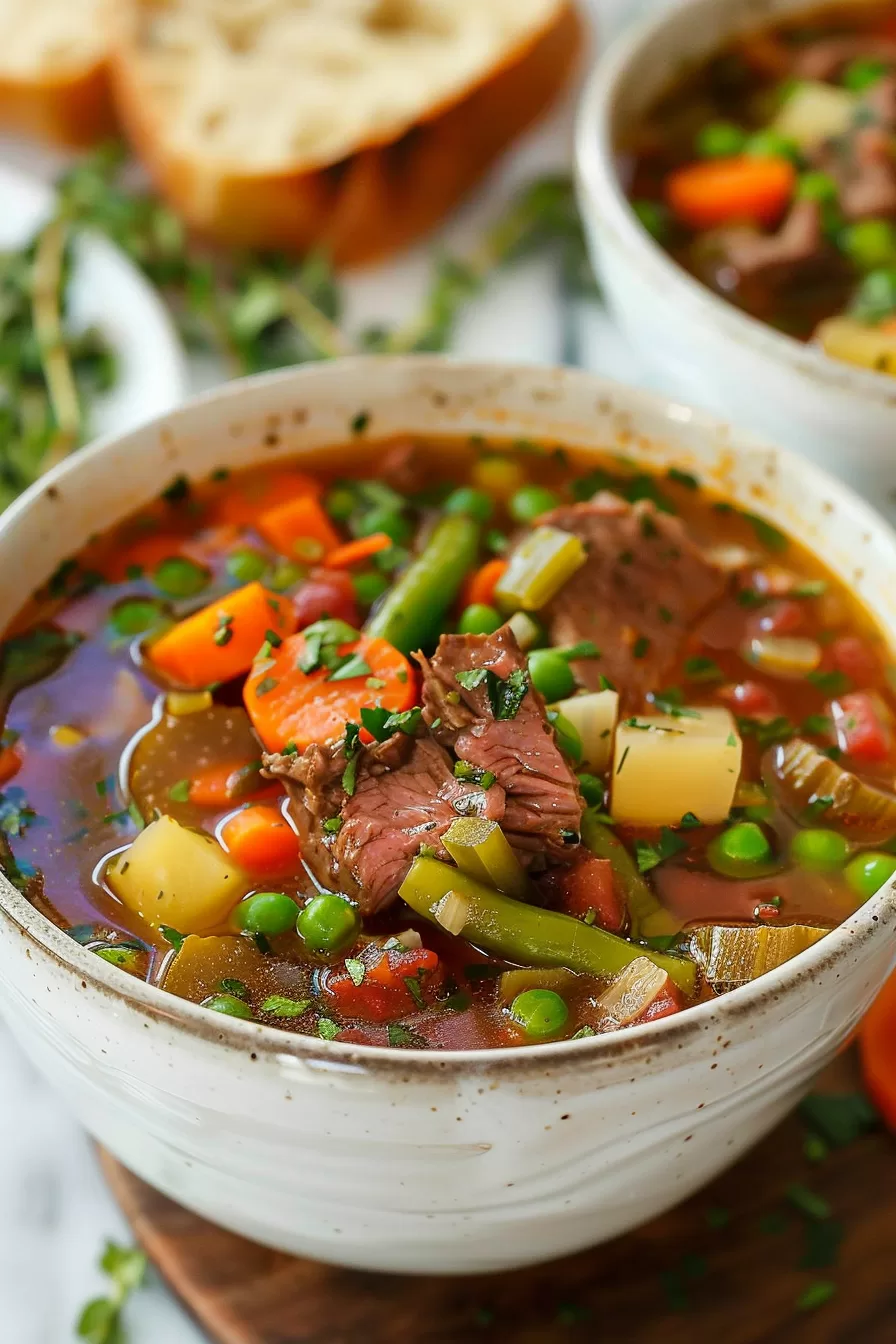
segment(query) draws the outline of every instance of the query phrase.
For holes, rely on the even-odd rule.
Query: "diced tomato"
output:
[[[748,624],[748,630],[751,635],[772,634],[776,635],[795,634],[804,628],[805,609],[799,602],[790,600],[780,600],[768,604],[752,615]]]
[[[759,719],[772,719],[780,714],[780,706],[777,698],[771,690],[761,683],[747,681],[735,684],[730,683],[720,687],[717,693],[720,699],[729,704],[736,714],[745,717]]]
[[[542,885],[565,913],[583,919],[591,916],[596,924],[609,931],[618,932],[624,927],[626,920],[625,904],[615,881],[611,861],[587,854],[568,867],[554,869],[542,880]]]
[[[684,997],[671,980],[667,978],[666,984],[653,1000],[636,1020],[637,1024],[655,1021],[675,1014],[683,1009],[686,1005]]]
[[[351,576],[345,571],[317,568],[312,570],[293,598],[293,604],[300,630],[321,619],[328,618],[341,620],[354,627],[359,623],[359,615]]]
[[[14,747],[0,748],[0,787],[9,782],[18,772],[22,764],[22,756]]]
[[[883,702],[872,692],[860,691],[844,695],[832,703],[831,710],[839,745],[844,752],[856,760],[870,762],[887,760],[891,747],[889,727]]]
[[[891,1129],[896,1130],[896,973],[889,978],[861,1024],[859,1030],[859,1047],[865,1086],[871,1099]]]
[[[843,635],[832,641],[828,651],[828,659],[833,669],[840,671],[858,686],[867,685],[875,680],[880,672],[880,662],[875,652],[864,639],[853,635]]]
[[[362,956],[364,975],[357,985],[346,967],[326,968],[320,975],[321,993],[332,1001],[341,1014],[370,1022],[386,1022],[396,1020],[432,1001],[443,979],[440,962],[436,953],[427,949],[400,950],[396,949]],[[409,988],[409,980],[415,987]]]

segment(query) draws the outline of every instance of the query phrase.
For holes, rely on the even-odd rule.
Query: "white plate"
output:
[[[176,331],[158,294],[119,250],[102,237],[85,234],[77,240],[68,307],[71,326],[77,330],[93,326],[99,328],[116,355],[118,376],[114,388],[91,406],[91,425],[94,434],[122,433],[178,405],[188,393],[187,366]],[[45,183],[0,164],[0,249],[18,247],[25,243],[53,209],[53,191]]]

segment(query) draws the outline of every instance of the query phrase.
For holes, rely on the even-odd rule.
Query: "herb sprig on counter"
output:
[[[93,1344],[125,1344],[126,1337],[122,1321],[122,1311],[131,1294],[142,1285],[148,1264],[145,1254],[136,1248],[127,1248],[110,1241],[106,1245],[100,1260],[100,1267],[112,1282],[108,1296],[95,1298],[87,1303],[81,1312],[76,1325],[77,1337]]]

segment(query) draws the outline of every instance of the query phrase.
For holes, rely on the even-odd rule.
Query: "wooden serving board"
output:
[[[896,1339],[896,1143],[885,1132],[875,1132],[815,1163],[804,1156],[805,1129],[795,1115],[729,1172],[682,1206],[627,1236],[568,1259],[517,1272],[468,1279],[401,1277],[338,1269],[270,1251],[211,1225],[149,1188],[103,1153],[105,1175],[137,1238],[171,1287],[216,1344],[406,1344],[563,1344],[567,1341],[657,1344],[892,1344]],[[799,1212],[786,1196],[795,1181],[828,1200],[832,1212],[821,1245],[842,1227],[842,1243],[833,1265],[800,1268],[813,1244],[818,1262],[818,1222]],[[797,1307],[798,1298],[820,1280],[837,1285],[835,1295],[815,1310]],[[852,1085],[841,1068],[830,1091]]]

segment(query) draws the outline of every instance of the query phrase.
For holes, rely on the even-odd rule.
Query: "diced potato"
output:
[[[154,926],[170,925],[183,933],[201,933],[220,925],[248,889],[246,875],[230,864],[224,852],[213,837],[184,827],[169,816],[162,816],[145,828],[128,849],[118,856],[107,870],[106,879],[112,891],[123,904]]]
[[[830,137],[845,134],[852,126],[858,104],[856,96],[849,91],[824,82],[805,81],[799,84],[783,105],[771,125],[771,129],[805,149],[811,149]]]
[[[713,925],[694,930],[690,940],[691,951],[710,984],[721,986],[744,984],[777,967],[814,944],[827,933],[827,929],[803,925],[781,926],[719,926]]]
[[[164,979],[164,988],[177,996],[197,1002],[220,990],[221,980],[229,978],[245,982],[256,981],[267,969],[266,961],[251,939],[238,936],[206,936],[192,935],[187,937],[169,964]]]
[[[676,825],[685,813],[693,813],[704,825],[724,821],[731,807],[741,767],[742,745],[733,717],[726,709],[711,707],[692,711],[700,717],[689,717],[691,710],[674,715],[639,716],[621,721],[616,731],[611,782],[611,813],[617,821],[647,825]]]
[[[608,766],[613,751],[613,736],[617,722],[619,697],[616,691],[607,690],[570,697],[555,703],[551,708],[557,710],[571,723],[578,733],[582,744],[582,764],[595,773],[602,773]]]
[[[545,525],[537,527],[526,535],[510,556],[507,569],[495,587],[495,598],[505,610],[518,607],[527,611],[537,610],[546,605],[575,572],[585,563],[587,556],[583,543],[578,536],[555,527]]]
[[[818,325],[814,339],[830,357],[854,365],[896,377],[896,333],[867,325],[847,316],[829,318]]]

